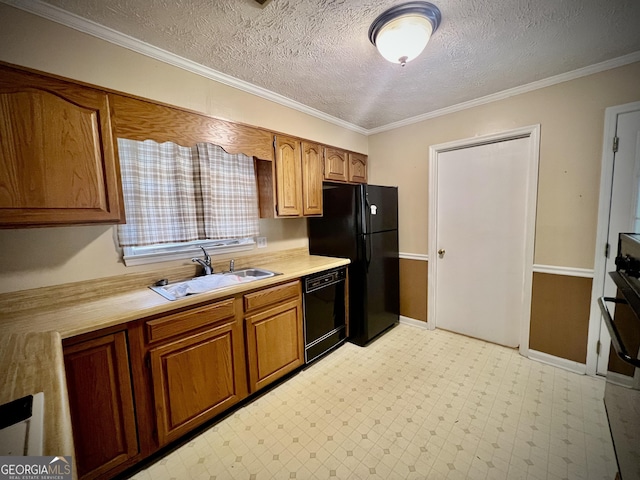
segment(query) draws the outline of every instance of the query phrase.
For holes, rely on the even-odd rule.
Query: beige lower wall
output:
[[[544,353],[583,364],[586,363],[588,330],[589,322],[592,279],[579,277],[540,273],[534,273],[533,279],[530,336],[529,348]]]
[[[546,354],[580,363],[586,363],[588,329],[590,313],[590,303],[592,279],[554,274],[534,273],[533,280],[529,348]],[[400,259],[400,315],[417,320],[427,322],[428,295],[428,262],[410,259]]]
[[[241,122],[367,154],[368,141],[366,136],[167,64],[4,4],[0,2],[0,61],[19,65],[198,111],[236,122]],[[78,226],[34,229],[0,230],[0,293],[85,280],[158,268],[158,264],[152,266],[124,267],[115,239],[115,226]],[[254,250],[250,253],[275,251],[308,246],[306,221],[302,219],[260,220],[260,234],[267,237],[268,247],[264,250]]]
[[[400,315],[416,320],[427,322],[427,294],[428,262],[420,260],[400,258]]]

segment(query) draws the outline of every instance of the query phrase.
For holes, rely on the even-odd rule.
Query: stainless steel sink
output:
[[[234,270],[236,271],[226,273],[225,275],[236,275],[239,277],[254,277],[258,279],[266,278],[281,274],[279,273],[268,270],[257,268],[244,268],[246,269]]]
[[[176,300],[185,296],[214,291],[235,286],[242,283],[246,283],[279,275],[280,273],[258,268],[246,268],[231,272],[220,273],[196,277],[190,280],[164,285],[156,285],[148,287],[165,298],[172,301]]]

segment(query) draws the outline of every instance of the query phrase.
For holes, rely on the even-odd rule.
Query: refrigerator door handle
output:
[[[364,258],[367,272],[368,272],[370,263],[371,263],[371,249],[372,251],[371,244],[371,236],[372,235],[368,234],[364,236],[364,254],[365,252]]]
[[[362,185],[361,187],[360,194],[362,199],[361,208],[361,217],[362,233],[367,234],[371,233],[370,230],[370,206],[368,196],[366,191]]]

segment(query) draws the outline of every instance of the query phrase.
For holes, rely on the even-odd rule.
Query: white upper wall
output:
[[[369,182],[399,186],[400,218],[400,250],[407,253],[428,254],[428,184],[429,146],[536,124],[541,124],[541,135],[535,253],[535,264],[592,269],[594,260],[605,108],[640,100],[640,62],[591,75],[378,134],[369,137]]]
[[[368,140],[366,136],[336,125],[153,59],[4,4],[0,3],[0,60],[205,113],[219,118],[261,127],[367,154]],[[115,240],[115,226],[77,226],[70,227],[0,230],[0,293],[65,283],[134,272],[159,266],[124,267]],[[261,235],[267,236],[269,247],[259,253],[307,246],[306,220],[302,219],[260,220]]]

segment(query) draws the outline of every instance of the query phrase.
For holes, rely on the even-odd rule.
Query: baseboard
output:
[[[579,374],[586,374],[586,364],[573,361],[541,352],[529,349],[528,358],[553,366],[561,368]]]
[[[627,388],[634,388],[634,378],[629,376],[620,374],[615,372],[607,372],[606,377],[607,382],[613,383]]]
[[[400,323],[403,324],[417,327],[422,329],[429,330],[427,322],[400,315],[399,320]]]

